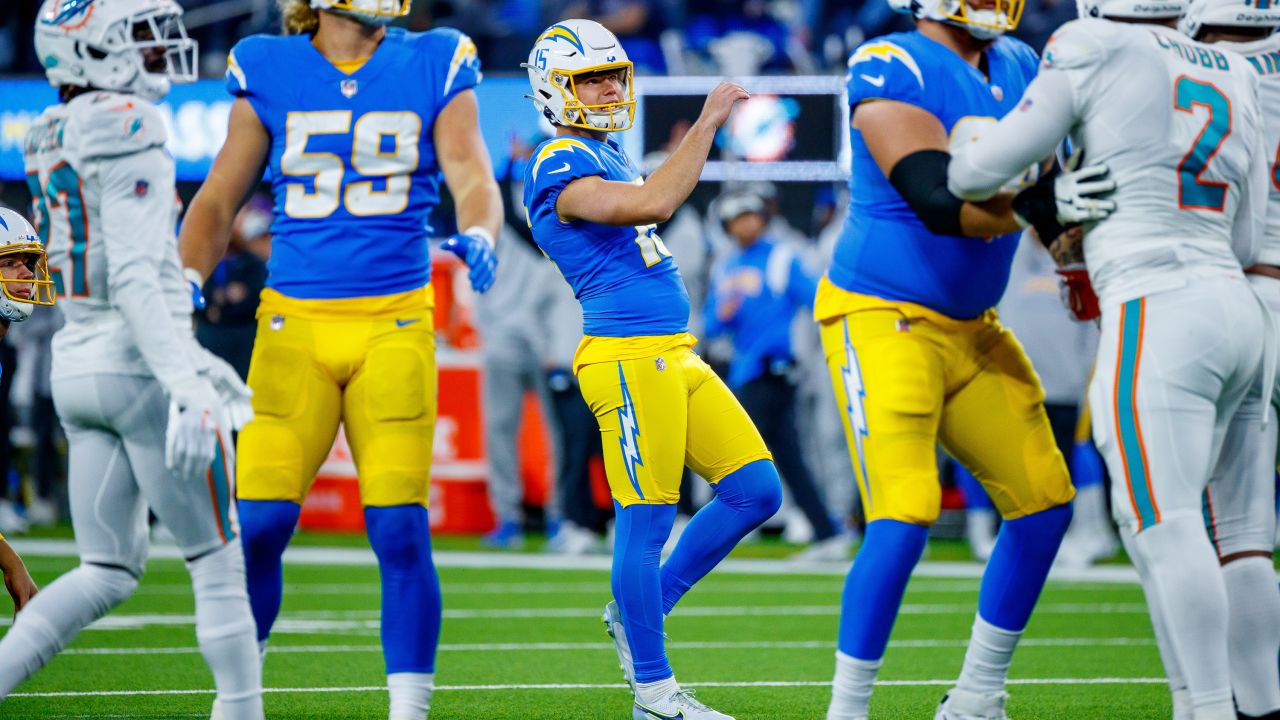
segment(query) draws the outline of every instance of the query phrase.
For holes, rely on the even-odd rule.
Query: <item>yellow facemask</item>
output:
[[[571,73],[556,70],[552,75],[552,84],[564,95],[564,109],[562,120],[568,126],[595,131],[614,132],[627,130],[633,125],[636,102],[634,94],[634,67],[630,61],[592,66],[576,70]],[[623,70],[625,99],[617,102],[589,105],[582,102],[577,93],[577,82],[582,76],[612,70]],[[589,122],[589,115],[601,116],[607,113],[609,126],[603,127]]]
[[[0,258],[12,256],[27,256],[31,259],[28,265],[35,277],[31,279],[8,278],[0,273],[0,290],[10,301],[50,307],[55,304],[56,291],[55,284],[51,278],[44,249],[38,242],[30,242],[8,245],[0,247]],[[31,297],[26,299],[14,291],[24,287],[30,287]]]
[[[344,11],[360,15],[384,18],[395,18],[407,16],[410,11],[412,0],[332,0],[332,4],[325,9]]]
[[[996,0],[993,8],[973,9],[963,0],[957,1],[954,12],[945,7],[946,3],[939,0],[939,10],[946,19],[956,23],[1003,32],[1013,31],[1018,25],[1024,10],[1026,0]]]

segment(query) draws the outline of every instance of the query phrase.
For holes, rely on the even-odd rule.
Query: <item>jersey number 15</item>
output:
[[[412,112],[370,112],[358,117],[352,129],[352,113],[348,111],[290,112],[286,121],[286,146],[281,158],[281,170],[284,175],[312,178],[313,190],[302,184],[288,184],[286,191],[285,214],[295,218],[324,218],[332,214],[342,205],[354,216],[395,215],[407,208],[412,174],[419,166],[419,143],[422,127],[421,116]],[[346,169],[343,157],[335,153],[307,151],[308,141],[314,135],[343,135],[352,134],[350,157],[351,169],[367,178],[383,178],[384,188],[379,190],[372,179],[342,184]]]

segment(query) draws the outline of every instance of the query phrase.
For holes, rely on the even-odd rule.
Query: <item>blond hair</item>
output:
[[[277,0],[282,17],[282,25],[284,33],[288,35],[305,34],[313,34],[319,27],[319,11],[311,7],[309,0]]]

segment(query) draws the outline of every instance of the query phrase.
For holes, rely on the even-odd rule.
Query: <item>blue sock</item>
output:
[[[720,562],[742,538],[776,513],[781,503],[781,484],[776,468],[770,460],[760,460],[741,467],[712,486],[715,492],[713,500],[696,513],[685,528],[676,547],[661,569],[663,612],[668,614],[686,592]]]
[[[280,610],[283,584],[281,559],[296,527],[301,509],[300,505],[291,501],[238,500],[238,507],[242,543],[245,559],[247,586],[251,607],[256,623],[258,641],[265,641]]]
[[[637,504],[624,508],[615,501],[615,541],[611,581],[613,594],[622,614],[624,627],[633,658],[636,682],[643,683],[659,681],[673,676],[665,651],[663,632],[663,612],[660,575],[660,557],[662,548],[670,533],[676,514],[676,505],[653,505]]]
[[[882,658],[911,574],[923,553],[928,535],[928,527],[889,519],[879,519],[867,524],[863,540],[845,583],[838,637],[838,649],[845,654],[860,660],[874,661]]]
[[[979,615],[990,624],[1010,632],[1020,632],[1025,629],[1072,516],[1070,503],[1022,517],[1003,522],[982,579],[979,595]]]
[[[953,476],[964,497],[966,510],[989,509],[994,509],[994,505],[985,489],[977,478],[962,465],[957,462],[953,462]]]
[[[433,673],[442,620],[441,586],[432,559],[428,513],[423,506],[414,504],[385,507],[365,507],[364,512],[368,537],[379,563],[382,588],[381,634],[387,673]]]

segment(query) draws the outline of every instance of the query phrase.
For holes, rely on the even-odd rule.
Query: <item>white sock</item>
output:
[[[429,711],[434,687],[434,673],[421,673],[402,672],[388,674],[387,678],[390,700],[389,720],[425,720]]]
[[[871,661],[858,659],[837,650],[836,655],[836,671],[832,686],[832,696],[827,715],[827,720],[861,720],[867,717],[869,703],[875,678],[882,663],[882,659]]]
[[[1166,623],[1159,606],[1150,602],[1154,592],[1151,588],[1152,581],[1146,561],[1134,544],[1134,535],[1127,527],[1120,530],[1120,538],[1127,554],[1138,572],[1145,594],[1148,599],[1149,617],[1152,623],[1157,646],[1170,687],[1173,703],[1174,720],[1191,720],[1192,707],[1190,697],[1182,671],[1172,644],[1172,640],[1166,627]]]
[[[1158,524],[1144,530],[1135,537],[1130,545],[1144,558],[1150,581],[1144,584],[1148,594],[1148,604],[1161,613],[1190,696],[1196,720],[1215,720],[1219,717],[1234,718],[1227,649],[1228,607],[1225,585],[1217,557],[1206,534],[1200,517],[1188,514],[1166,517]]]
[[[1254,716],[1263,716],[1280,709],[1280,678],[1276,671],[1275,660],[1280,643],[1280,588],[1277,584],[1274,567],[1270,558],[1251,556],[1230,562],[1222,567],[1230,607],[1229,636],[1231,681],[1238,709],[1241,713]]]
[[[1003,691],[1014,652],[1022,633],[1003,629],[989,623],[979,616],[975,616],[972,632],[956,688],[983,694]]]
[[[35,673],[57,654],[86,626],[105,615],[113,608],[132,595],[137,586],[137,579],[122,569],[97,565],[82,565],[56,580],[34,597],[18,616],[9,631],[0,641],[0,700],[6,697],[15,687]]]
[[[1183,688],[1171,690],[1172,699],[1173,720],[1193,720],[1193,710],[1189,693],[1184,686]]]
[[[637,702],[646,705],[653,705],[664,701],[680,689],[673,676],[665,679],[648,683],[636,683],[635,690]]]
[[[221,715],[224,720],[261,720],[263,716],[260,650],[256,638],[256,627],[250,607],[246,589],[245,568],[239,540],[234,541],[187,564],[195,597],[196,636],[201,652],[214,677]]]

